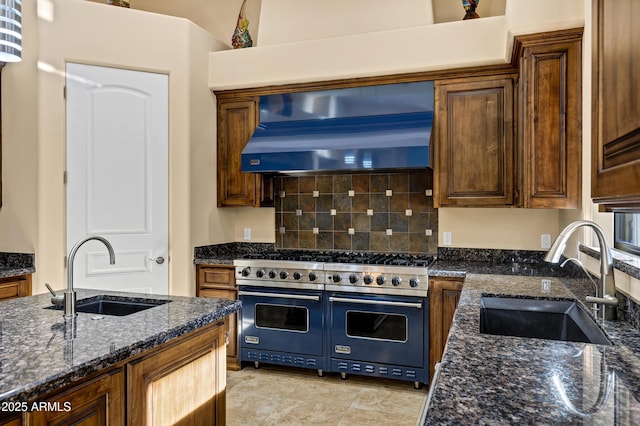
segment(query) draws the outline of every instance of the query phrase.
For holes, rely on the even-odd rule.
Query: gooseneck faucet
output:
[[[584,220],[580,220],[571,223],[565,227],[554,242],[544,258],[545,262],[555,263],[559,263],[569,238],[577,228],[584,226],[592,228],[595,233],[598,240],[600,251],[600,279],[601,287],[596,297],[587,296],[586,301],[590,303],[595,303],[604,306],[602,318],[606,320],[615,320],[616,316],[616,308],[618,301],[615,297],[615,285],[613,269],[613,259],[611,251],[606,241],[603,229],[597,224],[591,221]]]
[[[74,317],[77,315],[76,310],[76,294],[73,283],[73,271],[75,255],[80,247],[85,243],[92,240],[96,240],[102,242],[107,248],[109,253],[110,263],[111,265],[115,264],[115,254],[112,245],[104,237],[98,236],[89,236],[75,244],[72,248],[69,254],[67,264],[67,289],[65,290],[63,298],[64,314],[65,319]]]

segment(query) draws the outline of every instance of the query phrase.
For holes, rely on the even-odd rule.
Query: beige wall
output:
[[[438,212],[439,246],[443,246],[443,232],[452,232],[452,247],[534,250],[541,250],[541,234],[550,234],[553,238],[559,234],[559,210],[507,208],[502,209],[494,208],[440,208]]]
[[[130,0],[130,8],[189,19],[196,24],[221,40],[230,47],[232,35],[236,25],[238,16],[243,0]],[[249,21],[249,31],[255,44],[258,38],[261,6],[262,0],[247,0],[245,10],[246,16]],[[86,0],[93,2],[107,4],[107,0]]]
[[[7,196],[0,212],[0,251],[27,251],[36,253],[36,269],[34,293],[44,292],[44,283],[49,282],[55,289],[65,286],[65,270],[63,262],[66,253],[65,208],[65,189],[62,178],[65,167],[65,106],[63,95],[65,61],[76,62],[165,73],[169,75],[169,136],[170,180],[169,185],[170,293],[181,295],[194,294],[193,247],[218,234],[219,222],[212,206],[215,201],[214,182],[192,172],[192,163],[200,169],[215,172],[215,127],[211,122],[215,114],[215,104],[207,85],[206,61],[208,52],[227,47],[216,39],[187,20],[75,0],[40,0],[38,12],[33,1],[23,3],[25,49],[23,62],[9,65],[3,76],[3,123],[6,127],[4,161],[6,168],[3,172]],[[192,202],[192,188],[197,189],[197,200]],[[191,212],[205,210],[204,219]]]
[[[334,0],[312,1],[288,0],[268,0],[263,2],[260,17],[260,46],[281,44],[296,41],[311,40],[402,28],[433,24],[433,15],[430,0],[396,0],[391,8],[388,0]]]

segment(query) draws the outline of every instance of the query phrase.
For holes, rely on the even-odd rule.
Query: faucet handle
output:
[[[56,293],[48,283],[44,283],[46,287],[52,295],[51,302],[53,305],[58,306],[63,306],[64,302],[64,296],[63,294],[57,295]]]
[[[45,285],[45,286],[49,291],[52,295],[52,296],[56,297],[57,296],[56,293],[48,283],[43,284]]]
[[[618,304],[618,300],[615,296],[611,295],[606,295],[602,297],[596,297],[588,296],[584,299],[588,302],[606,306],[617,306]]]

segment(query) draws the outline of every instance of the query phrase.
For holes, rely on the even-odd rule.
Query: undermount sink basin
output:
[[[149,299],[133,299],[125,297],[104,295],[100,295],[89,298],[76,301],[76,311],[79,313],[86,313],[104,315],[125,316],[171,302],[167,300]],[[47,309],[62,309],[62,307],[52,306]]]
[[[610,341],[588,313],[577,302],[569,300],[549,300],[483,296],[480,300],[480,333],[487,334],[545,339],[611,345]]]

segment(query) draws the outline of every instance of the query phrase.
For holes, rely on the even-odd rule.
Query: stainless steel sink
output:
[[[76,306],[76,311],[80,313],[86,313],[104,315],[125,316],[171,302],[167,300],[151,299],[134,299],[127,297],[104,295],[100,295],[85,299],[78,300]],[[56,309],[61,310],[61,307],[51,306],[46,309]]]
[[[605,334],[580,304],[570,300],[553,300],[483,296],[480,300],[480,333],[487,334],[534,338],[611,345],[610,341]]]

